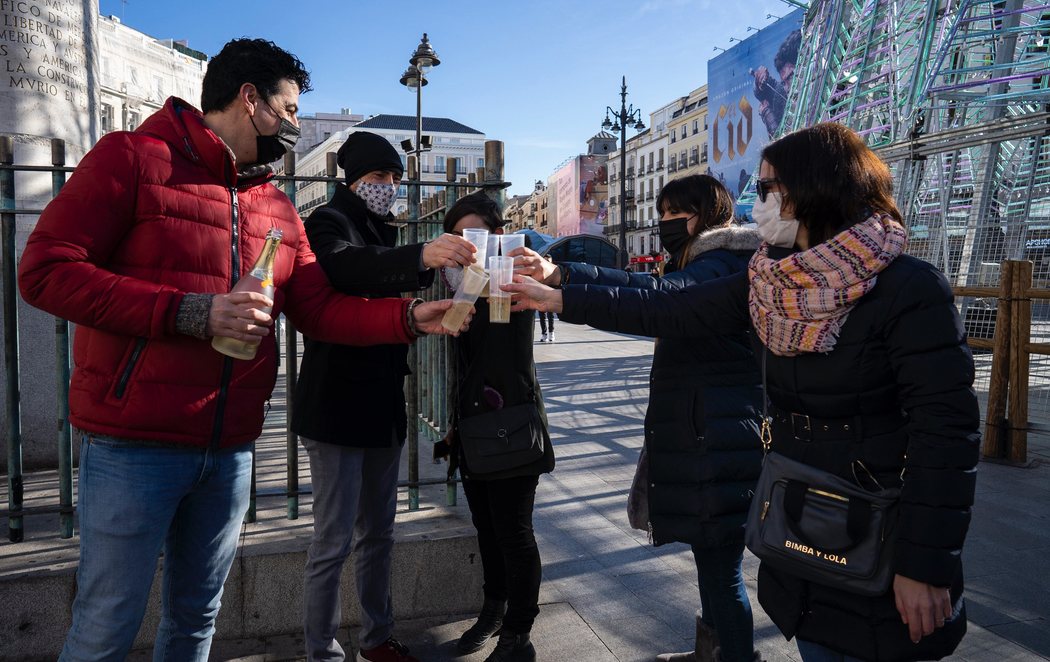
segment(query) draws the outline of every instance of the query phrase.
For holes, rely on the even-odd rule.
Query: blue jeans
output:
[[[712,548],[692,547],[698,571],[698,580],[702,613],[701,619],[718,633],[721,651],[721,660],[728,662],[752,662],[754,649],[753,615],[742,572],[743,540],[738,543]]]
[[[844,655],[824,646],[808,641],[800,639],[796,639],[798,649],[803,662],[863,662],[860,658]]]
[[[138,446],[82,432],[78,487],[80,555],[72,625],[60,658],[62,662],[89,660],[125,660],[142,622],[160,551],[164,551],[161,619],[154,646],[154,661],[207,661],[223,586],[235,556],[239,530],[248,505],[252,459],[250,447],[219,451],[173,447]]]

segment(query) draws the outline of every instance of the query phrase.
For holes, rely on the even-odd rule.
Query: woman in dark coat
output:
[[[463,634],[457,645],[464,654],[480,650],[491,636],[499,634],[498,644],[485,662],[532,662],[536,653],[528,635],[539,612],[538,601],[541,576],[541,563],[532,525],[532,516],[539,475],[553,471],[555,458],[546,430],[547,424],[533,357],[534,312],[512,312],[509,324],[490,324],[487,300],[482,298],[475,303],[476,312],[469,330],[453,341],[457,387],[452,395],[453,426],[451,435],[450,476],[458,467],[478,538],[484,577],[484,606],[476,623]],[[494,473],[474,472],[465,460],[457,438],[459,421],[505,407],[510,407],[534,401],[542,421],[544,444],[543,455],[529,464]],[[482,228],[501,235],[503,222],[498,206],[483,193],[476,193],[459,200],[445,213],[445,232],[460,234],[466,228]],[[447,449],[441,442],[435,456]]]
[[[883,487],[901,487],[896,541],[891,550],[894,575],[891,588],[879,597],[867,597],[805,580],[762,562],[757,589],[762,606],[787,638],[796,637],[805,662],[854,659],[895,661],[939,659],[955,650],[966,630],[961,552],[970,519],[979,441],[979,411],[973,388],[973,362],[947,280],[932,265],[903,253],[905,234],[894,200],[890,172],[855,133],[840,125],[828,123],[797,131],[768,145],[763,152],[754,216],[764,241],[746,273],[676,292],[633,290],[630,296],[587,285],[550,291],[542,285],[522,283],[507,287],[528,295],[515,305],[554,310],[566,321],[593,323],[600,320],[613,330],[666,336],[715,335],[752,327],[764,358],[773,428],[772,450],[850,480],[859,461]]]
[[[762,460],[758,429],[761,396],[760,377],[746,330],[711,338],[659,338],[655,346],[650,383],[650,398],[645,420],[645,451],[648,462],[648,526],[654,545],[680,541],[692,546],[697,568],[701,607],[697,620],[696,646],[693,652],[661,655],[658,659],[673,662],[711,661],[719,641],[721,659],[727,662],[750,662],[755,654],[752,615],[741,566],[744,546],[744,522]],[[671,180],[657,198],[661,244],[671,255],[670,272],[662,278],[570,262],[556,267],[527,253],[523,272],[551,285],[605,285],[619,288],[609,292],[615,298],[630,287],[673,291],[743,272],[760,241],[756,230],[731,226],[734,200],[718,180],[703,174]],[[596,320],[598,326],[609,325],[609,320]]]

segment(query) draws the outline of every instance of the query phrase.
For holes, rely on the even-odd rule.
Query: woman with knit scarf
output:
[[[893,583],[884,595],[869,597],[806,580],[763,562],[758,574],[758,597],[763,608],[786,637],[795,639],[804,662],[937,660],[954,651],[966,630],[961,554],[973,501],[979,441],[979,411],[973,388],[973,362],[947,279],[931,265],[904,253],[906,234],[894,200],[889,170],[856,133],[838,124],[824,123],[787,135],[763,149],[753,215],[764,241],[743,273],[675,292],[652,290],[612,291],[604,287],[568,285],[557,291],[525,279],[505,288],[519,295],[514,307],[553,311],[570,324],[609,320],[608,330],[665,337],[718,336],[750,328],[764,371],[772,428],[772,451],[856,482],[858,465],[864,468],[864,479],[901,490],[892,554]]]

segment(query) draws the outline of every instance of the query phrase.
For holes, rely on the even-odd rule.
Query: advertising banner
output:
[[[758,164],[761,150],[777,133],[783,117],[801,42],[801,30],[805,13],[800,9],[791,13],[708,62],[709,116],[709,148],[711,173],[728,188],[735,200],[742,194],[747,183]],[[742,209],[738,206],[737,213],[749,213],[751,208]]]

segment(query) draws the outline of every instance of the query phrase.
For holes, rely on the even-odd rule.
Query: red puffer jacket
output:
[[[309,246],[303,225],[291,201],[264,178],[238,181],[231,152],[205,125],[201,113],[179,99],[169,99],[164,108],[145,121],[137,131],[109,133],[86,155],[59,194],[44,211],[28,241],[19,266],[19,285],[26,302],[77,324],[70,395],[70,419],[74,426],[103,435],[184,445],[229,447],[254,440],[261,432],[265,404],[276,379],[276,348],[272,337],[265,338],[254,361],[231,360],[214,351],[208,341],[176,333],[176,312],[185,293],[228,293],[237,274],[246,274],[259,254],[271,226],[284,231],[275,266],[274,316],[283,311],[299,331],[321,341],[360,345],[410,342],[412,336],[405,323],[406,299],[369,300],[342,295],[333,290]]]

